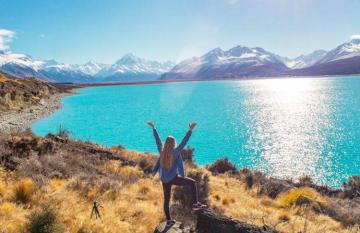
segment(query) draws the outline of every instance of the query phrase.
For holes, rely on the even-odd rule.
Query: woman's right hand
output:
[[[149,121],[147,123],[153,130],[155,127],[155,126],[153,122]]]

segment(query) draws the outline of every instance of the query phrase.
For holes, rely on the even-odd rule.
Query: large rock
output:
[[[173,225],[170,227],[166,227],[166,222],[161,222],[156,228],[154,232],[155,233],[190,233],[195,232],[188,227],[184,227],[184,224],[180,223],[182,222],[177,222]]]
[[[208,210],[198,213],[197,224],[196,229],[198,233],[255,233],[279,233],[279,232],[267,226],[259,227],[245,223],[220,215]]]

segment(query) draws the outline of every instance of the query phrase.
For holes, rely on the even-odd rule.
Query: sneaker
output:
[[[193,204],[193,209],[194,211],[203,210],[203,209],[207,208],[207,206],[202,204],[199,202],[195,203],[197,204]]]
[[[166,228],[170,227],[176,223],[176,221],[172,219],[171,220],[167,220],[166,224]]]

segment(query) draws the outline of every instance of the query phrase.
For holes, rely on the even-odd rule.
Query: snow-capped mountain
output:
[[[226,78],[251,77],[280,75],[286,72],[289,68],[280,60],[278,56],[258,47],[252,48],[241,46],[237,46],[226,51],[219,48],[214,49],[200,57],[194,57],[181,62],[177,65],[169,72],[162,75],[161,79],[165,80],[170,79],[203,79]]]
[[[44,65],[44,61],[36,60],[27,55],[22,54],[18,54],[7,52],[2,51],[0,54],[0,69],[5,72],[9,74],[14,76],[26,78],[29,77],[37,77],[42,80],[51,81],[46,77],[40,72],[39,73],[40,68]]]
[[[160,62],[143,59],[131,54],[126,54],[113,64],[104,64],[91,61],[81,65],[60,63],[54,60],[41,60],[35,59],[28,55],[12,53],[8,51],[0,51],[0,71],[19,77],[35,77],[44,81],[57,82],[91,83],[102,82],[129,82],[163,80],[192,79],[210,79],[256,77],[265,77],[291,75],[295,76],[304,75],[330,75],[353,74],[360,74],[360,39],[355,39],[347,43],[342,44],[329,52],[322,50],[317,50],[307,55],[302,55],[294,59],[291,59],[274,54],[259,47],[252,48],[244,46],[237,46],[226,51],[218,48],[212,50],[202,56],[190,58],[183,61],[176,65],[171,62]]]
[[[105,79],[109,81],[137,81],[142,79],[142,81],[147,81],[156,80],[161,74],[170,70],[175,64],[171,62],[160,63],[160,62],[143,59],[136,56],[130,53],[125,55],[120,59],[110,66],[104,67],[96,76],[103,80]]]
[[[323,50],[318,50],[306,55],[301,55],[293,59],[284,58],[283,62],[290,68],[293,69],[299,69],[309,67],[315,64],[324,57],[327,53],[327,51]]]
[[[342,59],[346,59],[358,56],[360,56],[360,39],[354,39],[350,41],[350,42],[342,44],[334,49],[330,51],[321,59],[317,62],[318,64],[328,62]]]
[[[22,54],[16,54],[9,52],[0,51],[0,70],[15,76],[23,78],[32,77],[36,77],[44,81],[57,82],[73,82],[78,83],[101,82],[132,81],[142,81],[155,80],[163,73],[170,70],[175,65],[171,62],[159,63],[159,62],[142,59],[131,54],[128,54],[123,57],[114,64],[110,65],[91,61],[80,65],[60,63],[54,60],[36,60],[29,56]]]
[[[292,75],[306,75],[304,76],[313,75],[341,75],[356,74],[360,74],[360,39],[355,39],[351,41],[343,44],[328,52],[323,58],[318,61],[313,65],[302,69],[296,69],[291,72]]]
[[[76,69],[80,72],[81,72],[88,75],[94,75],[98,74],[101,70],[108,66],[107,64],[100,63],[92,61],[90,61],[86,63],[81,65],[77,65]]]

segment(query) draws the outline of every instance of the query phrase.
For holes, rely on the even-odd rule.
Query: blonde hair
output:
[[[167,170],[171,169],[173,165],[173,158],[172,153],[176,146],[176,142],[174,137],[170,136],[168,136],[162,149],[160,155],[160,166],[166,169]]]

